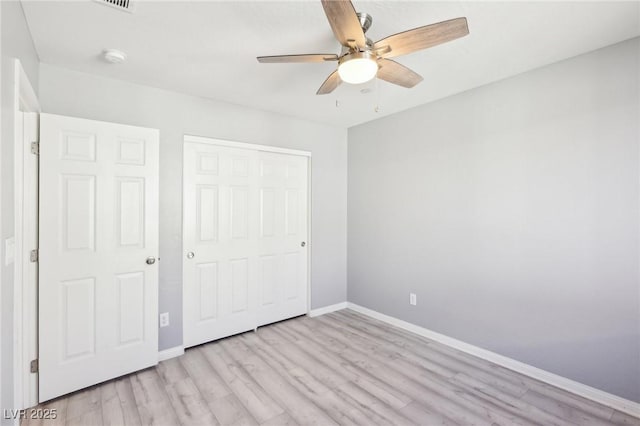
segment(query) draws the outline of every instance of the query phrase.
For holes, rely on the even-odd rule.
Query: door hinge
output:
[[[30,262],[35,263],[33,262],[38,262],[39,258],[39,253],[38,249],[33,249],[35,250],[31,250],[30,255]]]
[[[39,155],[40,150],[39,149],[39,142],[37,141],[33,141],[35,142],[31,142],[31,153],[35,155]]]
[[[30,361],[30,372],[33,373],[37,373],[39,370],[39,363],[38,359],[37,359]]]

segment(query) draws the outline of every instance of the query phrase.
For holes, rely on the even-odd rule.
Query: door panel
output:
[[[216,318],[218,313],[219,292],[218,283],[218,266],[217,262],[212,262],[210,263],[201,263],[196,265],[197,271],[197,286],[200,290],[199,294],[200,298],[200,313],[199,320],[204,321]]]
[[[118,177],[116,181],[115,213],[116,225],[117,244],[120,248],[131,247],[137,247],[139,248],[144,246],[144,178]]]
[[[89,356],[95,354],[95,325],[96,321],[95,296],[95,277],[85,278],[85,279],[65,281],[61,283],[61,290],[62,296],[60,310],[62,315],[63,333],[62,337],[63,351],[62,362],[67,362],[79,357]]]
[[[145,263],[146,257],[158,255],[158,134],[155,130],[46,114],[41,114],[40,169],[40,269],[39,302],[40,401],[44,401],[157,363],[157,305],[158,265]]]
[[[144,272],[139,272],[120,274],[116,276],[117,289],[118,293],[117,301],[118,305],[117,309],[119,322],[118,327],[119,332],[118,339],[118,347],[143,341],[144,337],[145,311],[145,297]]]
[[[194,258],[184,257],[184,340],[187,347],[252,329],[258,326],[307,313],[307,249],[300,244],[307,241],[307,158],[293,155],[267,153],[249,149],[240,149],[204,143],[186,142],[184,153],[184,253],[194,252]]]
[[[95,232],[95,176],[85,175],[61,175],[63,191],[62,200],[62,214],[64,218],[64,223],[63,246],[67,251],[76,250],[94,250]]]
[[[251,200],[250,174],[255,161],[253,152],[237,149],[223,149],[201,144],[185,144],[184,159],[183,214],[184,250],[196,254],[192,259],[185,258],[183,265],[184,343],[186,347],[256,328],[253,311],[256,302],[253,296],[249,258],[253,250],[249,238],[255,226],[250,222]]]
[[[262,176],[258,184],[263,194],[272,193],[275,207],[268,210],[272,217],[263,213],[264,221],[269,220],[273,233],[262,232],[257,238],[258,256],[262,259],[270,259],[272,267],[268,268],[263,267],[259,269],[258,284],[261,298],[256,314],[258,326],[306,313],[308,304],[308,257],[307,248],[301,244],[308,241],[308,196],[307,159],[299,156],[261,152],[258,154],[261,166]]]
[[[231,235],[232,239],[248,239],[249,200],[248,187],[230,187],[231,207],[231,213],[230,217]]]
[[[218,238],[218,187],[214,185],[197,185],[197,224],[197,233],[201,242],[216,242]]]

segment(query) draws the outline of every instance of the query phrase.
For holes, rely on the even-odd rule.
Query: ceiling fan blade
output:
[[[263,63],[306,63],[317,62],[336,61],[338,60],[338,56],[334,54],[298,54],[294,55],[288,55],[266,56],[257,57],[258,62]]]
[[[380,67],[377,74],[377,77],[388,82],[407,88],[412,88],[423,80],[421,76],[410,69],[390,59],[380,59],[378,63]]]
[[[324,10],[334,34],[337,40],[344,46],[349,46],[354,44],[358,47],[362,48],[366,48],[366,38],[363,31],[355,10],[350,0],[321,0]]]
[[[339,75],[337,70],[330,74],[329,76],[321,86],[318,90],[316,94],[319,95],[328,94],[335,90],[342,82]]]
[[[392,50],[381,55],[386,58],[396,57],[438,45],[467,35],[469,32],[466,18],[462,17],[438,23],[416,28],[387,37],[376,42],[373,49],[379,49],[385,46],[389,46]]]

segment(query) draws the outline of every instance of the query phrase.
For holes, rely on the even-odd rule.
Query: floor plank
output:
[[[66,421],[81,417],[91,412],[97,411],[101,410],[101,386],[95,386],[74,393],[69,396],[66,409]]]
[[[141,422],[131,384],[129,377],[125,377],[108,382],[101,386],[101,398],[103,422],[104,426],[114,426],[125,425],[140,426]]]
[[[242,365],[250,376],[271,395],[276,399],[281,407],[285,408],[288,414],[299,424],[307,424],[330,425],[335,424],[328,415],[319,408],[314,401],[308,398],[295,387],[287,378],[286,374],[280,374],[273,369],[262,359],[255,355],[240,339],[233,341],[228,339],[220,343],[222,348],[241,365]]]
[[[279,406],[269,394],[248,375],[241,366],[230,357],[225,351],[221,350],[220,341],[215,344],[211,344],[202,347],[203,353],[218,374],[233,391],[241,402],[245,407],[260,424],[284,412],[283,408]]]
[[[156,369],[161,378],[164,383],[169,384],[175,383],[183,380],[189,377],[189,375],[184,367],[178,358],[173,358],[158,363]]]
[[[449,426],[459,424],[443,416],[433,413],[417,402],[414,401],[401,409],[400,412],[416,424],[421,425],[435,425]]]
[[[441,386],[442,382],[436,374],[431,374],[411,367],[398,368],[396,362],[373,350],[366,351],[359,348],[355,345],[349,347],[347,338],[329,327],[314,327],[308,329],[309,339],[316,340],[328,347],[333,347],[335,342],[345,345],[347,349],[335,349],[344,359],[358,366],[381,379],[393,388],[400,389],[412,398],[442,415],[463,424],[481,424],[490,425],[494,423],[505,424],[527,424],[514,416],[504,413],[494,407],[487,407],[475,401],[464,398],[465,392],[454,386]],[[304,326],[308,326],[309,321],[299,321]]]
[[[181,424],[192,425],[200,425],[204,426],[208,425],[217,426],[218,422],[208,407],[206,402],[193,382],[191,378],[187,377],[183,379],[166,385],[167,394]]]
[[[56,420],[23,420],[22,426],[208,425],[267,426],[305,425],[451,425],[603,425],[640,426],[639,419],[417,335],[349,310],[345,310],[314,318],[302,317],[259,328],[257,332],[249,332],[189,349],[180,357],[161,362],[157,366],[50,401],[37,407],[57,410]]]
[[[225,397],[233,393],[216,372],[206,359],[201,348],[193,348],[186,351],[184,355],[178,358],[183,367],[194,382],[205,400],[209,402]]]
[[[209,402],[209,406],[218,421],[222,425],[245,426],[251,426],[258,425],[257,421],[255,420],[242,404],[236,395],[233,393]],[[272,419],[278,418],[280,416],[277,416]]]
[[[173,424],[175,425],[179,424],[177,413],[172,407],[162,381],[160,376],[155,368],[151,368],[130,375],[133,392],[140,417],[142,425],[149,426],[163,426]]]
[[[370,327],[361,320],[354,320],[350,317],[340,312],[326,317],[337,320],[342,326],[346,327],[364,337],[377,342],[384,342],[391,345],[401,355],[414,362],[422,362],[427,361],[456,373],[465,373],[505,393],[518,397],[522,396],[528,389],[525,384],[510,375],[503,374],[499,371],[489,369],[489,363],[472,357],[458,358],[433,350],[433,345],[426,342],[412,343],[408,338],[396,337],[391,333]]]

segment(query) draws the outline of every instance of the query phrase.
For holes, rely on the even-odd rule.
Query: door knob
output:
[[[193,252],[188,252],[187,254],[187,258],[189,259],[193,259],[195,257],[195,253]]]
[[[146,263],[149,265],[153,265],[156,261],[155,257],[151,256],[146,259]]]
[[[306,246],[306,242],[302,241],[304,242],[301,242],[301,247],[305,247]]]

